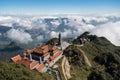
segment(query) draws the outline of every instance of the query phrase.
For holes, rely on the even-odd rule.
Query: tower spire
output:
[[[59,39],[58,44],[61,48],[62,51],[62,41],[61,34],[60,31],[58,37],[59,37],[58,41]]]
[[[58,45],[61,45],[61,33],[59,31],[59,36],[58,34],[59,40]]]

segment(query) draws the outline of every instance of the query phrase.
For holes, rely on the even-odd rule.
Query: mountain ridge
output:
[[[64,55],[66,56],[71,67],[70,70],[71,79],[69,80],[119,80],[120,76],[119,74],[120,70],[119,68],[120,66],[120,57],[119,50],[120,52],[120,47],[118,46],[113,45],[111,42],[104,37],[98,37],[95,35],[90,35],[89,32],[85,32],[77,38],[73,40],[72,45],[71,45],[64,50]],[[55,44],[58,40],[57,38],[52,38],[54,39],[49,40],[47,44],[50,44],[55,45]],[[62,66],[61,68],[62,59],[55,64],[59,65],[59,68],[58,68],[61,74],[62,75]],[[81,39],[79,38],[83,38],[86,39],[84,43],[81,44],[80,41]],[[86,62],[84,54],[87,58],[88,59],[91,66]],[[48,75],[49,74],[45,73],[44,79],[47,80]],[[49,79],[49,80],[53,80],[54,75],[51,75]],[[29,78],[25,78],[25,80],[27,79],[27,80],[31,79],[29,80],[33,79],[31,77]],[[6,71],[2,74],[0,74],[2,76],[7,73]],[[15,74],[10,77],[14,80],[13,77],[14,79]],[[12,63],[7,63],[5,61],[5,65],[6,63],[8,65]],[[40,77],[43,78],[43,77],[40,73]],[[12,46],[15,44],[11,43]],[[38,74],[36,71],[35,74]],[[64,79],[63,75],[62,78],[64,80]],[[3,80],[7,78],[3,77],[4,78]],[[1,70],[3,67],[0,68]],[[15,67],[12,68],[16,69]],[[4,64],[4,62],[1,63]],[[52,44],[53,42],[54,44]],[[13,62],[12,64],[14,64]],[[21,66],[20,68],[22,68]],[[14,71],[12,72],[14,73]],[[9,77],[8,79],[10,79]],[[15,79],[17,79],[16,77]]]

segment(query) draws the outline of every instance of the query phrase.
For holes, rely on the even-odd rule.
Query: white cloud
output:
[[[95,26],[91,24],[87,24],[82,21],[82,17],[81,16],[79,20],[79,18],[75,19],[76,18],[69,19],[69,22],[65,25],[68,25],[70,30],[71,30],[71,34],[69,30],[69,35],[75,35],[72,37],[76,38],[75,37],[80,35],[81,34],[86,31],[90,31],[95,28]],[[67,37],[67,36],[66,35],[66,37]]]
[[[63,38],[71,37],[72,35],[72,30],[68,29],[65,29],[64,32],[61,33]]]
[[[15,20],[10,16],[0,16],[0,25],[11,27],[12,26],[12,22]]]
[[[57,38],[59,33],[59,32],[52,31],[49,33],[50,35],[49,34],[50,38]]]
[[[27,44],[27,43],[32,41],[31,35],[30,34],[25,32],[22,30],[14,29],[12,29],[8,31],[7,34],[8,37],[13,40],[18,41],[21,43],[23,43]]]
[[[105,17],[84,17],[85,21],[88,23],[90,23],[92,21],[101,22],[105,22],[109,20]]]
[[[60,22],[57,20],[53,20],[55,21],[51,21],[51,24],[56,27],[60,25]]]
[[[107,38],[109,40],[114,44],[118,46],[120,46],[120,21],[117,22],[113,23],[115,22],[110,22],[99,26],[94,29],[93,29],[91,34],[94,34],[98,36],[103,36]]]
[[[44,41],[44,37],[46,39],[54,38],[52,37],[58,37],[59,32],[61,32],[63,38],[71,37],[75,38],[81,34],[86,31],[89,31],[93,33],[91,34],[95,34],[99,36],[104,36],[108,39],[113,43],[120,46],[120,38],[119,40],[120,34],[120,27],[119,29],[120,21],[120,16],[111,15],[103,16],[87,16],[73,15],[55,16],[51,16],[47,15],[49,16],[27,16],[23,17],[17,16],[0,16],[0,25],[13,26],[13,29],[9,30],[7,33],[9,38],[13,39],[14,40],[20,41],[22,43],[27,43],[32,40],[33,37],[38,40],[40,41]],[[26,29],[29,33],[25,32]],[[24,31],[22,31],[18,29],[22,29]],[[15,23],[17,25],[12,25]],[[32,39],[31,37],[32,35]],[[63,25],[60,25],[61,24]],[[18,37],[19,36],[21,37]]]
[[[12,17],[8,16],[0,16],[0,23],[2,21],[6,21],[13,20]]]
[[[37,40],[42,42],[44,39],[43,35],[39,35],[37,38]]]
[[[29,20],[22,20],[20,19],[16,22],[19,24],[17,25],[27,29],[32,29],[32,22]]]

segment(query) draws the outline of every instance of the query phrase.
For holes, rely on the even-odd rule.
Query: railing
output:
[[[50,67],[47,69],[56,74],[56,79],[58,80],[62,80],[61,75],[58,69],[54,69],[51,67]]]

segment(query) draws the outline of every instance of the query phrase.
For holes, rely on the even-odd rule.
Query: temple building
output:
[[[16,56],[11,58],[12,61],[16,63],[20,64],[30,69],[33,69],[37,71],[42,73],[47,71],[48,68],[53,66],[62,56],[63,53],[61,43],[62,43],[61,40],[62,42],[61,37],[61,33],[59,33],[59,34],[58,38],[59,36],[58,46],[52,45],[41,45],[35,48],[29,50],[29,49],[27,50],[23,53],[24,55],[23,59],[20,55],[18,55]]]
[[[56,63],[54,62],[56,62],[61,58],[63,53],[62,50],[58,49],[57,46],[47,45],[42,45],[40,46],[39,46],[35,48],[30,50],[26,50],[24,53],[24,57],[23,58],[19,55],[15,56],[16,57],[11,58],[13,62],[15,62],[19,64],[21,64],[30,69],[34,69],[39,72],[46,72],[48,67],[50,67]]]

